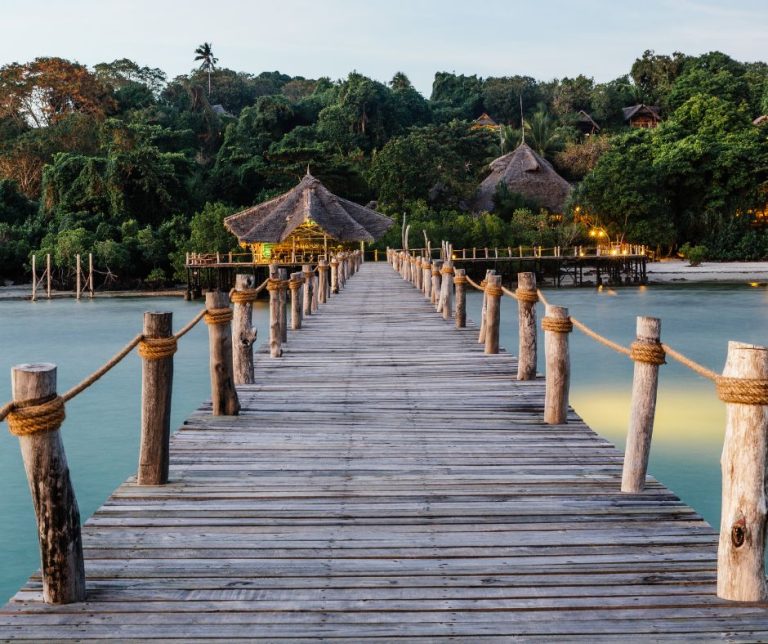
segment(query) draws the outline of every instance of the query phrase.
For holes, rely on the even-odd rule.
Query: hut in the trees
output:
[[[473,121],[472,126],[473,129],[483,129],[496,130],[500,127],[497,122],[486,113],[482,113],[478,118]]]
[[[562,213],[571,188],[570,184],[557,173],[550,163],[538,154],[525,143],[521,143],[515,150],[494,160],[490,165],[491,173],[480,185],[476,194],[474,205],[475,211],[492,210],[494,206],[493,198],[500,183],[506,185],[509,191],[517,193],[540,206],[554,213]]]
[[[581,110],[577,113],[576,126],[585,136],[593,135],[600,131],[600,127],[586,111]]]
[[[764,115],[762,115],[753,120],[753,125],[758,126],[763,126],[768,125],[768,114]]]
[[[657,106],[649,106],[642,104],[638,104],[630,107],[623,108],[623,115],[625,123],[636,128],[655,128],[661,120],[659,109]]]
[[[334,195],[317,179],[308,172],[301,182],[289,192],[268,201],[227,217],[224,221],[225,228],[238,237],[241,245],[252,250],[254,262],[265,262],[277,260],[300,262],[316,260],[318,256],[346,248],[358,247],[361,242],[375,242],[393,225],[393,220],[375,211]]]

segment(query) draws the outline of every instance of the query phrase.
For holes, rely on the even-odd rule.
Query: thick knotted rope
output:
[[[261,292],[267,285],[269,278],[267,278],[261,285],[255,288],[248,288],[237,290],[233,288],[230,292],[230,301],[235,304],[245,304],[255,302]]]
[[[514,293],[516,299],[521,302],[528,303],[537,303],[539,299],[538,291],[534,290],[528,290],[517,288]]]
[[[151,361],[172,357],[177,352],[177,338],[174,336],[163,338],[142,338],[138,347],[138,352],[141,357]]]
[[[468,278],[464,275],[454,275],[453,281],[454,285],[464,285],[468,283]]]
[[[65,418],[65,402],[63,397],[57,395],[43,399],[36,399],[28,401],[14,403],[12,409],[8,411],[6,418],[10,432],[17,436],[24,436],[43,431],[50,431],[59,429]]]
[[[293,279],[289,280],[289,288],[293,291],[298,291],[304,283],[304,279],[300,278],[298,279]]]
[[[485,290],[486,295],[496,297],[501,297],[503,293],[502,287],[496,285],[490,284],[486,284],[484,291]]]
[[[570,317],[562,318],[557,318],[546,316],[542,318],[542,330],[559,333],[570,333],[573,329],[573,323]]]
[[[666,353],[660,342],[650,341],[634,341],[630,347],[630,352],[629,356],[633,361],[645,363],[658,366],[666,364]]]
[[[715,382],[718,395],[723,402],[753,405],[768,405],[768,380],[760,379],[747,379],[718,376]]]
[[[445,275],[450,275],[454,274],[454,268],[451,266],[443,266],[440,272]]]
[[[434,267],[432,269],[432,276],[439,276],[440,274],[440,270]]]
[[[466,277],[467,283],[469,283],[475,289],[480,291],[484,291],[485,285],[485,281],[484,279],[482,284],[478,284],[467,275]]]
[[[233,310],[228,307],[223,308],[216,308],[207,310],[204,317],[206,325],[222,325],[231,322],[233,318]]]

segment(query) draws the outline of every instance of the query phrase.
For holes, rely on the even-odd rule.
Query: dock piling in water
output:
[[[227,294],[219,291],[206,292],[206,321],[209,331],[210,368],[212,407],[213,416],[235,416],[239,413],[240,405],[235,387],[233,369],[233,358],[231,328],[232,313],[229,307],[229,298]]]
[[[537,325],[536,304],[538,297],[535,272],[520,272],[517,277],[518,283],[517,289],[518,301],[519,345],[518,359],[517,380],[525,381],[534,379],[536,375],[537,363]]]
[[[257,337],[257,332],[253,325],[253,300],[238,301],[237,295],[233,295],[233,318],[232,327],[233,361],[234,376],[236,385],[245,384],[250,384],[254,383],[253,346]],[[252,274],[237,274],[235,280],[235,292],[242,292],[253,289],[255,280]]]
[[[570,377],[569,336],[571,325],[567,308],[550,305],[546,305],[546,315],[542,322],[545,335],[546,382],[545,393],[544,422],[548,424],[562,424],[566,422],[567,417]]]

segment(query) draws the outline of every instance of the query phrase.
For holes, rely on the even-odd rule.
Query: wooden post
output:
[[[497,354],[499,350],[500,308],[500,301],[502,293],[501,288],[501,276],[495,274],[487,276],[487,283],[485,288],[486,302],[486,317],[485,354]]]
[[[51,256],[49,252],[46,256],[46,276],[47,284],[46,288],[47,294],[47,299],[51,299]]]
[[[317,312],[319,307],[318,291],[319,287],[319,276],[314,273],[311,277],[312,288],[311,297],[311,308],[313,314]]]
[[[298,330],[301,328],[302,318],[300,291],[302,283],[302,272],[293,272],[290,277],[289,287],[291,296],[291,330]]]
[[[142,395],[141,436],[137,485],[162,485],[168,483],[171,400],[173,376],[173,356],[156,359],[142,356]],[[168,338],[172,336],[172,313],[168,312],[159,313],[145,312],[144,317],[143,335],[147,338]]]
[[[441,271],[442,280],[439,306],[444,320],[451,320],[453,304],[453,278],[454,272],[452,260],[449,259],[445,261]]]
[[[32,291],[31,300],[36,302],[37,296],[36,297],[37,286],[36,260],[36,257],[33,253],[31,262],[32,274]]]
[[[325,259],[320,259],[318,263],[318,299],[319,303],[324,304],[327,302],[328,292],[328,261]]]
[[[288,287],[287,289],[288,275],[287,268],[279,268],[278,275],[281,283],[279,292],[280,294],[279,300],[280,304],[280,321],[281,343],[287,343],[288,311]]]
[[[378,256],[378,249],[374,249],[374,262],[378,262],[379,261]]]
[[[644,490],[653,428],[657,395],[659,365],[635,358],[630,421],[624,459],[621,492],[636,493]],[[636,342],[642,345],[649,345],[650,348],[659,347],[661,321],[656,318],[639,316],[637,320],[636,331],[637,335]]]
[[[486,338],[486,328],[487,296],[484,289],[481,306],[481,316],[478,343],[485,344]],[[491,269],[486,271],[484,282],[487,284],[488,277],[495,274],[495,270]],[[484,287],[485,285],[481,283]]]
[[[546,373],[544,422],[548,424],[561,424],[566,422],[567,416],[570,370],[568,332],[548,329],[548,317],[556,321],[552,324],[562,324],[567,326],[569,319],[568,308],[546,305],[546,315],[543,325],[545,332],[545,351]]]
[[[212,402],[212,412],[214,416],[227,415],[231,416],[238,415],[240,407],[238,398],[234,383],[232,345],[231,322],[224,323],[209,323],[210,374],[211,378]],[[209,310],[229,308],[229,298],[227,294],[219,291],[206,292],[206,308]]]
[[[93,299],[94,295],[94,276],[93,261],[93,257],[92,253],[89,253],[89,275],[88,280],[89,298]]]
[[[466,328],[466,278],[465,269],[455,269],[454,281],[455,289],[455,320],[456,328]]]
[[[236,385],[254,383],[254,367],[253,348],[257,335],[257,331],[253,326],[253,319],[252,314],[253,306],[251,301],[245,302],[234,302],[233,307],[233,317],[232,334],[234,379]],[[254,284],[254,276],[250,274],[237,274],[235,280],[235,292],[253,288]]]
[[[726,400],[726,427],[721,461],[722,473],[722,507],[718,557],[717,596],[726,600],[753,602],[765,602],[768,598],[764,565],[764,555],[766,539],[766,459],[768,453],[768,405],[747,403],[740,395],[729,394],[724,390],[727,380],[718,387],[721,399]],[[744,379],[765,381],[768,377],[768,348],[730,341],[723,376],[730,379]]]
[[[312,312],[312,305],[313,283],[312,279],[313,275],[311,265],[304,264],[302,267],[304,281],[303,304],[303,314],[306,316],[311,316]]]
[[[331,283],[331,294],[339,294],[339,273],[338,269],[339,265],[339,261],[335,255],[330,262],[331,271],[330,269]]]
[[[19,443],[36,516],[41,557],[41,566],[44,602],[51,604],[65,604],[85,601],[86,595],[84,565],[79,511],[59,430],[55,429],[19,436]],[[14,402],[23,403],[50,399],[56,395],[56,365],[43,363],[17,365],[12,370],[12,394]]]
[[[442,266],[442,260],[436,260],[432,260],[431,277],[432,284],[430,296],[430,302],[436,306],[441,289],[441,275],[440,271]]]
[[[81,261],[80,254],[76,254],[76,300],[80,300],[81,294]]]
[[[280,325],[280,291],[277,282],[279,280],[278,273],[278,268],[276,264],[270,264],[269,269],[269,278],[268,289],[270,301],[270,332],[269,336],[270,354],[273,358],[282,356],[282,335]]]
[[[527,293],[531,301],[522,294],[518,300],[519,342],[519,350],[517,380],[530,380],[535,379],[537,366],[537,343],[536,304],[532,297],[537,294],[536,277],[534,272],[523,272],[518,274],[518,293]]]

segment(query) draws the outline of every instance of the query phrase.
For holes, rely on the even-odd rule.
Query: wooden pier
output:
[[[768,639],[768,609],[762,604],[726,602],[715,597],[717,533],[663,485],[650,479],[642,493],[621,494],[622,454],[568,410],[568,425],[543,424],[544,380],[516,381],[517,361],[511,354],[484,355],[475,328],[458,329],[385,263],[366,263],[342,292],[290,334],[281,359],[260,351],[255,362],[256,384],[238,387],[241,415],[212,417],[210,404],[195,412],[171,440],[169,485],[139,488],[132,479],[122,485],[83,527],[88,601],[61,606],[42,603],[40,576],[34,577],[0,612],[0,640],[159,639],[177,641],[425,640],[486,641],[536,640],[571,641],[713,640],[748,641]]]

